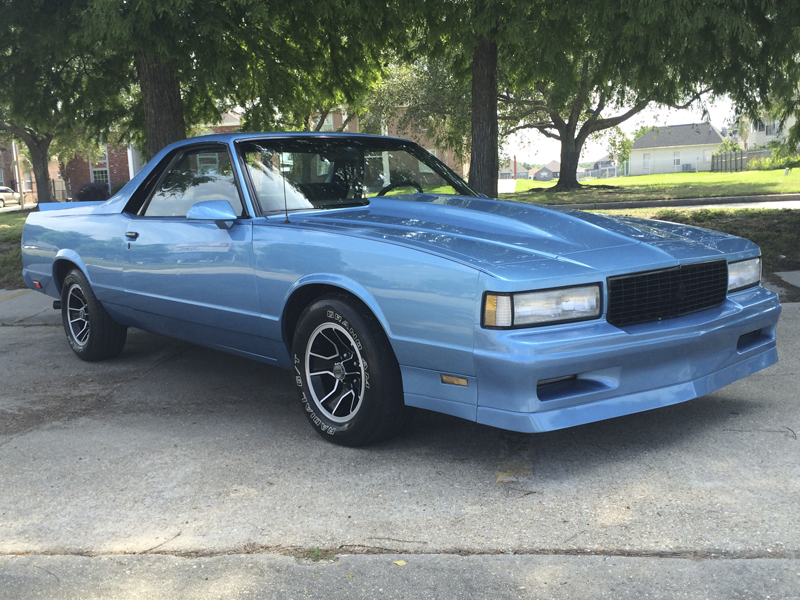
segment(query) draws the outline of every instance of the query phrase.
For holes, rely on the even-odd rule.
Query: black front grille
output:
[[[608,279],[609,302],[607,317],[609,323],[619,326],[650,322],[677,317],[721,305],[726,298],[728,281],[727,261],[717,261],[614,277]]]

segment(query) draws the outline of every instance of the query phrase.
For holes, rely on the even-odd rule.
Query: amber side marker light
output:
[[[465,378],[457,377],[449,375],[440,374],[441,383],[445,384],[461,386],[466,387],[468,386],[468,380]]]

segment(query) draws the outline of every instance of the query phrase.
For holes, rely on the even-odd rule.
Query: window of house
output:
[[[703,161],[704,163],[708,163],[712,161],[712,151],[710,150],[704,150],[703,153]]]
[[[4,186],[5,185],[4,180],[4,173],[2,168],[0,168],[0,186]]]
[[[325,118],[322,126],[319,131],[326,132],[334,132],[333,114],[329,113]]]
[[[91,166],[91,182],[102,182],[108,184],[109,182],[108,159],[108,154],[107,151]]]
[[[24,174],[25,184],[25,191],[32,192],[33,190],[32,180],[32,176],[31,172],[27,172]]]
[[[644,155],[643,153],[643,169],[650,169],[650,155],[649,153],[645,153]]]
[[[680,152],[673,152],[673,165],[678,168],[681,164],[680,156]]]
[[[108,183],[109,181],[108,169],[94,169],[93,167],[91,177],[93,182],[99,182]]]
[[[766,123],[765,128],[765,132],[767,136],[773,136],[779,133],[779,120],[771,120]]]

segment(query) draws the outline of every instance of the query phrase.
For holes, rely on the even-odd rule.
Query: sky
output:
[[[549,139],[535,131],[518,133],[510,139],[503,149],[504,155],[510,159],[514,156],[521,162],[546,164],[553,160],[560,161],[560,141]],[[702,109],[699,105],[689,109],[679,110],[654,105],[644,110],[621,124],[620,127],[629,137],[634,130],[643,125],[664,126],[704,122]],[[727,126],[733,115],[733,106],[728,98],[706,103],[710,123],[719,128]],[[606,139],[586,142],[580,161],[594,161],[608,154]],[[615,112],[603,115],[607,118],[615,116]]]

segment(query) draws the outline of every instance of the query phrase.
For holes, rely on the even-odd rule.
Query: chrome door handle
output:
[[[136,232],[126,232],[125,236],[130,239],[134,240],[138,238],[139,234]]]

